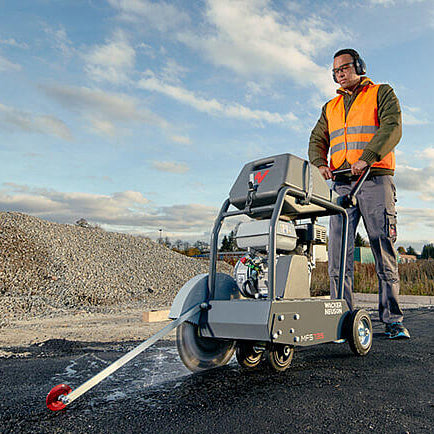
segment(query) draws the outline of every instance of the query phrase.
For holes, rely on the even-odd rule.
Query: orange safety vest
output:
[[[346,160],[350,165],[356,162],[361,156],[365,148],[374,136],[379,127],[377,99],[378,90],[380,85],[370,84],[364,85],[356,97],[346,117],[343,95],[339,95],[327,103],[326,112],[330,142],[330,164],[331,170],[338,169]],[[373,164],[372,167],[377,167],[395,170],[395,156],[393,150],[380,161]]]

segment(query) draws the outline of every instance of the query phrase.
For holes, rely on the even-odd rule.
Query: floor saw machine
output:
[[[352,351],[359,356],[367,355],[372,345],[372,326],[369,314],[363,310],[350,311],[343,297],[343,288],[348,232],[347,208],[355,205],[357,192],[368,175],[368,170],[360,176],[350,194],[338,197],[328,186],[317,168],[306,161],[290,154],[282,154],[247,163],[243,168],[218,214],[211,236],[209,274],[197,275],[184,285],[174,299],[169,316],[172,322],[150,338],[74,390],[65,384],[55,385],[46,398],[47,407],[54,411],[61,410],[176,327],[178,355],[190,371],[199,371],[221,366],[229,362],[235,352],[239,365],[248,370],[267,366],[278,372],[285,371],[291,364],[295,347],[313,345],[346,339]],[[310,277],[314,262],[314,244],[326,244],[326,229],[317,223],[317,218],[335,214],[342,215],[342,233],[338,299],[310,296]],[[219,233],[225,218],[245,216],[236,233],[238,247],[247,252],[237,263],[233,277],[216,271]]]

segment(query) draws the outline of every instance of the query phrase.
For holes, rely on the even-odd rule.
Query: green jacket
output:
[[[367,162],[370,165],[384,158],[389,152],[393,150],[398,143],[402,135],[402,127],[401,110],[399,102],[392,88],[387,84],[381,84],[378,91],[377,101],[378,109],[379,128],[374,136],[364,150],[360,159]],[[328,129],[328,123],[326,115],[327,103],[323,106],[321,116],[311,133],[308,152],[310,162],[316,166],[328,166],[328,154],[330,143]],[[347,114],[362,87],[369,83],[373,83],[368,77],[361,77],[361,83],[350,96],[343,88],[337,89],[337,93],[342,94],[344,98],[345,113]],[[394,170],[373,167],[371,170],[371,175],[394,175]],[[339,169],[350,168],[349,163],[346,160]]]

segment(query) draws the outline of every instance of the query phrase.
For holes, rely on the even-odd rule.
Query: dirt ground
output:
[[[65,339],[69,341],[94,342],[115,342],[137,340],[144,340],[165,326],[168,322],[145,323],[142,318],[143,309],[130,309],[120,313],[72,313],[52,318],[40,318],[11,321],[9,325],[0,331],[0,357],[16,356],[19,354],[10,351],[10,347],[26,347],[44,342],[51,339]],[[24,350],[20,355],[24,358],[27,354]],[[174,330],[168,337],[174,338]]]

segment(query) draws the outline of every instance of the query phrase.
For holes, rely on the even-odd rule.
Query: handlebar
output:
[[[335,175],[349,173],[351,172],[351,168],[346,168],[348,169],[337,169],[333,171],[331,171],[333,175]],[[366,170],[365,168],[364,170]]]
[[[344,208],[348,208],[356,205],[356,199],[355,197],[360,190],[362,185],[368,176],[370,172],[370,166],[367,166],[362,172],[349,194],[338,197],[337,203]],[[339,170],[332,171],[333,175],[347,173],[351,172],[351,169],[343,169]]]

